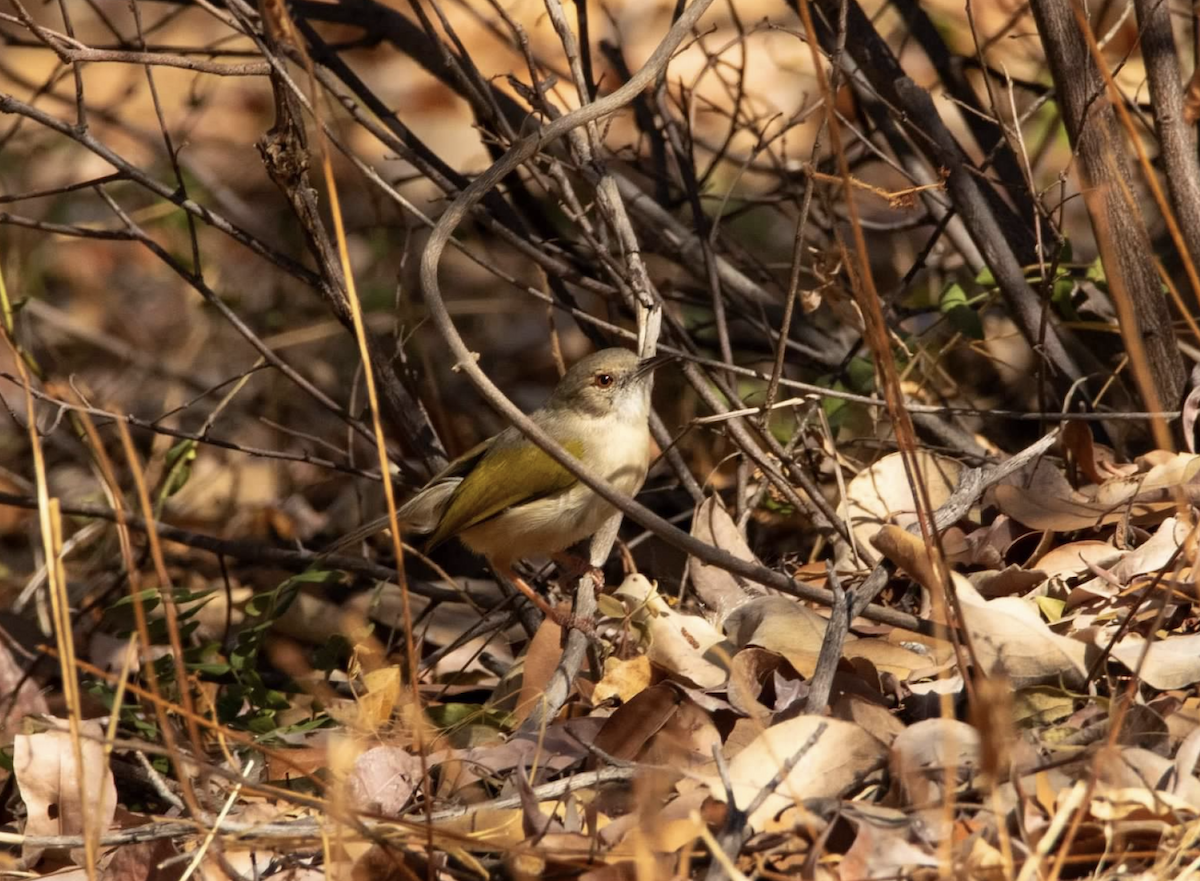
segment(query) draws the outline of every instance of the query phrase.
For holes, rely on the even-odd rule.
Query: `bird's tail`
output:
[[[434,483],[421,490],[397,510],[397,521],[404,532],[426,534],[435,530],[461,478],[452,478]],[[323,551],[321,555],[332,555],[346,552],[361,542],[372,537],[389,526],[389,517],[385,515],[374,519],[337,540]]]

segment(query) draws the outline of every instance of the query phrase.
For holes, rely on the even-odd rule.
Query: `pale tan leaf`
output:
[[[1190,483],[1200,472],[1200,456],[1188,453],[1181,453],[1172,455],[1141,457],[1138,462],[1139,466],[1149,466],[1147,470],[1107,481],[1096,489],[1095,500],[1100,506],[1114,507],[1124,504],[1131,499],[1142,501],[1170,501],[1163,491]]]
[[[891,746],[890,760],[894,775],[900,780],[910,805],[924,806],[939,803],[945,794],[944,789],[948,771],[959,781],[967,780],[980,763],[980,735],[974,728],[961,721],[945,718],[934,718],[915,723],[895,738]]]
[[[21,719],[30,714],[48,714],[49,710],[45,699],[39,690],[35,681],[27,675],[4,642],[0,640],[0,697],[0,706],[6,711],[6,715],[0,719],[0,731],[13,731],[18,730]]]
[[[1186,539],[1190,531],[1190,525],[1174,517],[1167,517],[1148,540],[1126,555],[1110,569],[1111,573],[1121,584],[1127,584],[1136,576],[1156,572],[1167,564]]]
[[[1026,486],[1011,484],[995,487],[995,499],[1003,513],[1031,527],[1056,531],[1070,531],[1115,523],[1127,515],[1135,519],[1157,514],[1175,507],[1170,490],[1190,484],[1200,472],[1200,457],[1192,454],[1167,455],[1159,457],[1143,457],[1139,462],[1140,472],[1114,478],[1086,491],[1063,490],[1060,477],[1049,477]]]
[[[1047,685],[1029,687],[1016,690],[1013,695],[1013,724],[1019,727],[1031,727],[1055,724],[1071,715],[1075,707],[1075,697],[1069,692],[1054,686]]]
[[[735,799],[739,807],[746,807],[782,768],[785,764],[803,750],[803,754],[783,781],[748,819],[751,828],[760,829],[767,820],[788,806],[808,798],[838,798],[864,779],[883,762],[886,750],[882,743],[853,723],[826,717],[804,715],[777,724],[758,735],[732,758],[728,769]],[[706,780],[714,799],[725,800],[725,789],[719,778],[714,776]]]
[[[871,539],[882,526],[890,523],[904,528],[916,521],[916,507],[901,453],[892,453],[882,458],[870,468],[855,476],[846,489],[849,517],[856,540],[861,546],[869,546]],[[928,491],[930,503],[935,510],[950,497],[958,483],[964,466],[959,461],[919,450],[914,459],[921,480]]]
[[[957,573],[951,573],[955,588],[977,658],[985,673],[1005,673],[1016,688],[1045,684],[1061,684],[1067,687],[1082,687],[1085,677],[1087,648],[1083,643],[1051,631],[1032,602],[1016,597],[1004,597],[988,601],[983,599],[965,577]]]
[[[914,834],[912,818],[900,811],[877,805],[857,805],[845,815],[857,830],[854,841],[837,868],[842,881],[862,881],[912,877],[912,869],[919,867],[935,868],[941,864],[936,852],[927,845],[923,847],[915,842],[925,837]]]
[[[791,598],[776,596],[770,596],[752,600],[739,608],[725,620],[725,630],[733,644],[741,649],[751,645],[770,650],[786,657],[796,670],[807,677],[811,677],[828,622],[822,616]]]
[[[380,746],[368,750],[357,757],[347,781],[347,791],[350,802],[354,808],[391,817],[399,816],[421,779],[422,772],[420,760],[406,749],[390,746]]]
[[[13,763],[17,783],[27,810],[25,834],[31,837],[103,833],[111,825],[116,807],[116,788],[104,751],[104,728],[98,721],[81,721],[78,746],[82,764],[80,768],[66,720],[54,719],[54,723],[63,727],[15,737]],[[36,864],[43,849],[26,846],[22,853],[28,865]],[[79,848],[71,853],[78,864],[83,858],[83,849]]]
[[[649,638],[648,657],[657,666],[702,688],[711,688],[723,684],[727,678],[731,648],[724,636],[702,617],[677,612],[659,595],[656,589],[643,575],[634,574],[627,577],[614,593],[628,605],[634,623],[645,630]]]
[[[1068,543],[1054,548],[1038,559],[1036,565],[1038,570],[1045,573],[1046,577],[1071,577],[1087,572],[1089,563],[1102,567],[1109,567],[1120,559],[1126,552],[1118,549],[1108,542],[1092,540],[1084,540]]]
[[[713,615],[714,624],[719,627],[729,613],[752,597],[763,594],[761,587],[741,581],[734,575],[719,567],[708,565],[693,557],[689,559],[688,572],[697,595]],[[709,496],[697,507],[693,519],[691,534],[705,543],[726,551],[736,557],[749,562],[758,562],[726,510],[718,504],[715,496]]]
[[[1119,505],[1115,508],[1098,504],[1086,499],[1051,495],[1011,485],[1002,485],[995,488],[995,499],[1003,513],[1018,521],[1036,529],[1064,532],[1093,528],[1117,522],[1128,512],[1135,519],[1154,515],[1174,507],[1172,502],[1138,502],[1128,506]]]
[[[878,671],[890,673],[903,680],[907,679],[914,670],[920,670],[931,666],[931,658],[901,646],[895,645],[878,638],[849,639],[844,643],[843,656],[848,659],[861,659],[869,661]]]
[[[1140,668],[1141,679],[1153,688],[1164,690],[1183,688],[1200,681],[1200,634],[1170,636],[1154,641],[1149,647],[1147,656]],[[1146,646],[1146,640],[1138,634],[1128,634],[1111,651],[1110,656],[1132,671],[1137,670],[1141,655]]]

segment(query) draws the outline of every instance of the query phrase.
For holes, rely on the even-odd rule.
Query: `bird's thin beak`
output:
[[[638,363],[634,373],[635,377],[640,378],[651,373],[659,367],[676,359],[674,355],[664,354],[655,356],[651,358],[643,359]]]

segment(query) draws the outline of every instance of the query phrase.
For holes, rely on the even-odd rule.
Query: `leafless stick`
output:
[[[315,843],[319,841],[324,822],[323,818],[311,818],[294,822],[257,824],[226,820],[215,827],[218,834],[234,837],[241,841],[300,840],[311,837]],[[606,768],[580,774],[532,788],[533,795],[540,801],[558,798],[569,793],[593,787],[601,783],[628,780],[641,773],[641,768],[632,766]],[[102,836],[98,844],[105,847],[167,839],[179,839],[202,835],[204,830],[195,823],[171,822],[154,822]],[[489,810],[503,810],[521,806],[520,796],[511,796],[448,809],[431,814],[429,819],[436,823]],[[83,846],[83,836],[28,836],[0,831],[0,843],[14,845],[60,849]],[[415,816],[399,821],[365,821],[365,828],[376,834],[405,829],[425,821],[425,817]]]
[[[291,571],[304,571],[315,566],[330,570],[342,570],[382,581],[393,582],[397,576],[395,570],[358,557],[325,554],[279,548],[248,540],[227,540],[193,532],[156,521],[154,527],[163,539],[249,562],[275,565]],[[410,590],[414,593],[439,602],[464,602],[464,597],[458,592],[410,580]],[[62,513],[74,516],[91,517],[115,522],[116,518],[111,509],[101,505],[74,504],[62,506]],[[37,510],[36,498],[0,492],[0,505]],[[142,532],[147,532],[146,520],[128,513],[124,517],[127,527]]]
[[[72,49],[63,49],[58,54],[63,63],[80,63],[113,62],[178,68],[195,72],[223,76],[265,76],[269,74],[270,64],[260,61],[237,64],[223,64],[157,52],[105,50],[84,47]]]
[[[306,453],[293,453],[254,447],[200,433],[189,432],[162,425],[158,420],[147,420],[131,415],[125,415],[93,407],[88,407],[61,400],[34,388],[33,396],[64,411],[84,412],[101,419],[124,423],[133,427],[184,440],[191,440],[256,457],[301,462],[345,473],[376,480],[380,477],[377,472],[357,468]],[[0,370],[0,378],[19,385],[19,380],[11,374]]]
[[[836,599],[826,628],[814,673],[808,684],[809,689],[805,704],[805,712],[811,714],[822,714],[828,704],[835,674],[850,627],[853,593],[843,589],[836,568],[831,566],[828,570],[829,583]]]

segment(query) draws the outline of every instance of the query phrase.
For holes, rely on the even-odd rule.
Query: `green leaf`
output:
[[[287,581],[293,583],[316,584],[324,584],[339,581],[342,577],[342,573],[335,570],[324,570],[313,568],[293,576]]]
[[[970,338],[980,340],[984,339],[984,329],[979,315],[970,305],[966,292],[961,285],[953,283],[943,292],[939,305],[939,309],[955,330]]]
[[[621,601],[608,594],[600,594],[597,598],[598,611],[605,617],[617,619],[624,619],[627,614],[626,610]]]
[[[267,710],[259,713],[248,719],[246,726],[249,730],[257,734],[269,734],[275,731],[277,727],[275,710]]]
[[[167,473],[164,479],[159,496],[160,501],[175,495],[186,485],[192,475],[192,465],[196,458],[198,445],[195,440],[188,439],[180,442],[173,446],[166,455]]]
[[[1074,295],[1076,288],[1076,280],[1068,276],[1063,276],[1054,282],[1051,297],[1051,301],[1062,316],[1069,321],[1080,321],[1080,316],[1074,305]]]
[[[431,706],[427,710],[427,715],[433,724],[443,729],[450,729],[467,723],[488,725],[498,729],[504,729],[509,724],[509,714],[477,704],[455,703]]]
[[[109,611],[115,610],[127,606],[131,607],[136,599],[141,601],[146,612],[149,612],[157,608],[161,600],[158,590],[153,588],[141,591],[136,594],[127,594],[119,598],[109,606]]]
[[[329,673],[342,668],[347,664],[353,651],[353,647],[349,640],[339,634],[335,634],[316,648],[312,661],[314,669],[325,673]]]
[[[975,277],[975,282],[980,286],[986,288],[996,287],[997,283],[990,267],[985,265]]]
[[[869,358],[855,357],[848,363],[846,373],[850,391],[858,394],[869,395],[875,390],[875,382],[876,378],[873,360]]]

